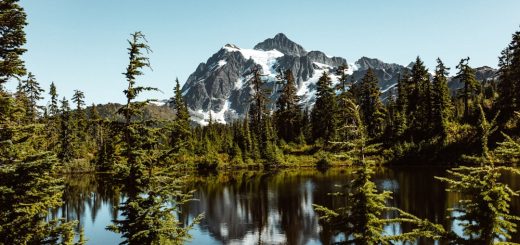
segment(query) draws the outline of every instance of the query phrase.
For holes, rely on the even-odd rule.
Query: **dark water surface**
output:
[[[309,169],[304,170],[286,170],[274,172],[230,172],[201,175],[194,174],[190,181],[190,188],[196,190],[195,200],[185,207],[181,220],[187,222],[200,213],[205,213],[205,219],[190,233],[194,236],[189,244],[288,244],[328,244],[342,237],[336,237],[322,225],[312,207],[313,202],[333,209],[344,205],[327,193],[340,191],[339,186],[346,184],[351,178],[351,169],[332,169],[325,172]],[[394,193],[389,205],[398,207],[421,218],[426,218],[436,223],[458,230],[457,226],[449,223],[446,219],[446,209],[455,205],[460,197],[456,194],[446,193],[444,184],[434,179],[434,176],[445,176],[445,168],[417,167],[379,168],[373,179],[380,190],[388,190]],[[121,240],[120,236],[104,229],[118,215],[117,206],[125,197],[120,188],[109,182],[107,176],[99,175],[76,175],[66,177],[65,204],[52,215],[80,220],[89,244],[118,244]],[[515,190],[520,190],[520,177],[505,175],[503,180]],[[399,233],[410,228],[393,225],[385,228],[387,233]],[[514,197],[512,205],[512,214],[520,214],[520,198]],[[418,241],[419,244],[434,244],[434,241]],[[514,234],[514,241],[520,242],[520,235]]]

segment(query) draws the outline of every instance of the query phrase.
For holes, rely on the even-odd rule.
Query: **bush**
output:
[[[217,153],[211,151],[206,154],[199,157],[198,158],[195,162],[195,164],[198,170],[213,170],[217,169],[221,164],[222,166],[222,162]]]
[[[332,160],[331,159],[332,157],[330,153],[324,151],[320,151],[315,154],[315,158],[319,159],[318,160],[315,165],[317,169],[325,169],[329,168],[332,164]]]

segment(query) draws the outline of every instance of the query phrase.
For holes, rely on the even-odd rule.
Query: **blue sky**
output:
[[[56,83],[60,95],[70,98],[75,88],[85,92],[87,103],[122,102],[125,83],[123,74],[128,59],[126,40],[133,31],[141,31],[146,34],[153,53],[149,55],[153,71],[147,71],[140,84],[159,87],[164,93],[145,94],[145,97],[166,98],[171,96],[176,76],[183,83],[200,62],[204,62],[214,53],[227,43],[234,43],[240,47],[251,48],[257,43],[282,32],[308,50],[321,50],[329,55],[340,56],[352,62],[363,56],[378,58],[384,61],[406,65],[420,55],[431,70],[435,65],[435,58],[440,57],[453,71],[460,58],[471,56],[470,64],[475,67],[485,65],[496,67],[498,54],[510,42],[512,32],[520,29],[520,0],[457,0],[416,1],[392,0],[345,1],[269,0],[260,1],[238,0],[207,1],[113,0],[20,0],[28,15],[27,40],[28,51],[24,56],[28,70],[33,72],[46,91],[51,81]]]

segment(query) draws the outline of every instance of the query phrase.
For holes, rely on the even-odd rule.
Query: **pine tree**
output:
[[[471,68],[468,64],[469,60],[469,57],[461,60],[457,66],[458,72],[456,77],[460,82],[464,84],[464,86],[460,94],[464,104],[464,110],[463,119],[467,121],[471,115],[471,108],[470,102],[474,101],[477,88],[477,81],[475,75],[475,70]]]
[[[143,91],[156,91],[157,88],[137,86],[136,81],[137,77],[143,75],[143,69],[151,67],[149,61],[144,52],[149,53],[151,50],[144,35],[140,32],[136,32],[131,35],[131,39],[128,42],[130,46],[127,50],[129,54],[129,63],[124,74],[127,82],[127,89],[123,91],[126,98],[126,104],[118,110],[118,114],[122,115],[124,119],[123,124],[117,127],[121,127],[122,135],[124,155],[129,172],[129,178],[134,179],[138,179],[143,175],[144,165],[142,158],[144,152],[140,150],[143,144],[150,139],[151,128],[147,127],[141,123],[132,120],[142,114],[142,108],[152,100],[139,101],[135,101],[136,97]]]
[[[74,135],[73,127],[72,118],[70,110],[69,102],[65,97],[61,100],[60,117],[60,126],[59,145],[59,149],[58,156],[61,161],[67,163],[74,159]]]
[[[47,137],[47,145],[46,149],[51,151],[58,152],[59,140],[60,129],[61,125],[59,120],[60,120],[57,89],[53,81],[50,86],[49,94],[50,96],[50,100],[47,111],[48,111],[48,114],[46,122],[47,128],[48,129],[46,133]]]
[[[73,114],[73,123],[74,141],[75,155],[79,158],[83,157],[87,152],[86,146],[87,134],[87,116],[85,111],[83,107],[85,106],[85,101],[84,103],[85,96],[83,92],[78,90],[74,90],[74,95],[73,93],[72,101],[76,107]]]
[[[312,140],[312,132],[309,112],[309,108],[306,107],[303,111],[301,125],[301,130],[302,132],[300,137],[301,137],[300,143],[307,142],[311,142]]]
[[[249,123],[250,121],[247,114],[246,115],[242,124],[242,129],[244,133],[244,136],[242,149],[244,153],[243,156],[244,156],[244,160],[247,160],[247,158],[255,158],[254,153],[254,144],[251,133],[250,125]]]
[[[277,159],[276,152],[277,151],[270,116],[267,108],[268,100],[267,95],[268,91],[265,86],[265,83],[261,77],[260,70],[257,66],[252,71],[252,77],[250,81],[252,85],[253,89],[252,101],[249,108],[250,124],[250,128],[252,133],[253,145],[256,145],[261,158],[265,159],[267,165],[276,165],[279,163],[279,159]]]
[[[196,216],[189,225],[183,226],[177,215],[180,210],[181,206],[191,200],[192,193],[184,194],[182,188],[183,180],[179,178],[173,178],[166,176],[153,178],[147,186],[149,190],[144,194],[130,193],[128,199],[120,209],[125,219],[121,220],[116,220],[114,224],[107,227],[110,230],[122,234],[124,240],[121,244],[137,245],[168,244],[183,244],[192,237],[188,232],[203,218],[203,215]],[[173,205],[165,205],[169,203]]]
[[[360,106],[364,120],[364,121],[367,126],[367,130],[370,137],[374,137],[378,136],[382,134],[384,129],[385,111],[382,101],[380,99],[380,92],[378,84],[378,80],[370,67],[367,72],[363,78],[361,82]]]
[[[140,32],[134,32],[129,41],[129,63],[124,74],[129,87],[123,91],[128,102],[117,111],[125,118],[123,123],[112,123],[111,131],[115,132],[122,131],[122,159],[125,164],[120,173],[123,177],[124,188],[129,197],[119,208],[125,218],[115,220],[113,225],[107,227],[112,231],[120,233],[124,239],[123,244],[160,244],[169,243],[180,244],[190,237],[188,232],[200,218],[196,218],[190,226],[183,227],[177,218],[176,213],[180,206],[186,202],[191,193],[185,194],[181,191],[181,180],[175,176],[169,176],[164,174],[158,175],[153,174],[154,167],[163,157],[156,149],[160,148],[158,129],[150,127],[154,123],[133,120],[142,113],[143,107],[151,100],[135,101],[136,97],[143,91],[153,91],[158,89],[147,87],[136,86],[137,77],[143,74],[143,69],[150,66],[149,61],[143,52],[151,52],[144,35]],[[117,145],[113,144],[107,146],[107,150],[118,154]],[[176,169],[167,169],[175,174]],[[148,176],[143,172],[148,169]]]
[[[277,132],[279,137],[287,142],[295,142],[301,131],[300,125],[301,119],[301,109],[299,104],[300,98],[297,94],[297,90],[292,70],[288,69],[283,72],[280,71],[278,76],[279,82],[282,86],[279,97],[276,102],[277,109],[274,116],[276,123]]]
[[[37,105],[38,101],[43,99],[41,93],[45,91],[40,87],[33,74],[29,72],[26,80],[23,80],[21,84],[21,89],[23,92],[27,99],[26,117],[26,121],[31,122],[35,122],[38,116],[38,110],[43,107]]]
[[[176,113],[176,118],[175,118],[173,127],[170,134],[170,145],[176,152],[183,148],[188,148],[189,140],[191,134],[190,121],[190,117],[188,109],[182,95],[178,79],[176,79],[176,85],[174,90],[175,96],[170,99],[170,104],[174,105]]]
[[[312,137],[314,142],[319,139],[323,139],[325,144],[328,144],[328,142],[334,140],[336,133],[336,129],[337,119],[335,114],[337,110],[336,100],[334,91],[332,87],[332,82],[329,76],[325,71],[317,82],[316,95],[316,101],[311,113],[311,119]]]
[[[414,135],[428,135],[424,133],[429,133],[431,110],[431,101],[430,84],[428,71],[425,67],[421,59],[418,56],[412,68],[411,75],[407,85],[408,94],[407,99],[408,103],[407,110],[408,124]]]
[[[90,139],[93,140],[93,144],[91,147],[95,148],[97,152],[98,151],[100,150],[102,145],[103,145],[105,139],[105,135],[104,124],[100,114],[98,110],[97,111],[97,107],[94,103],[89,107],[88,114],[88,131]]]
[[[339,140],[348,140],[349,136],[345,130],[339,130],[349,124],[351,119],[351,115],[349,115],[348,107],[346,103],[348,99],[353,99],[354,97],[352,92],[353,88],[353,84],[348,81],[349,77],[347,73],[348,69],[348,64],[343,64],[338,67],[336,71],[336,75],[339,76],[339,82],[336,86],[335,90],[339,93],[337,96],[337,103],[338,131],[337,136]]]
[[[449,69],[445,67],[442,61],[438,57],[437,61],[437,65],[435,73],[433,80],[432,97],[433,129],[441,135],[443,139],[446,139],[448,135],[448,122],[451,116],[451,101],[447,81],[448,71]]]
[[[58,102],[58,98],[57,89],[53,81],[50,86],[49,94],[50,96],[50,103],[48,108],[49,114],[52,117],[56,116],[58,113],[59,109]]]
[[[395,107],[394,117],[393,122],[394,120],[394,132],[392,132],[393,139],[398,139],[402,137],[405,133],[408,128],[407,112],[408,104],[408,96],[409,94],[407,85],[408,85],[410,77],[406,70],[403,75],[399,75],[399,78],[397,84],[397,95],[395,103],[396,109]]]
[[[18,3],[18,0],[6,0],[0,2],[0,30],[2,30],[2,34],[0,36],[0,93],[4,88],[4,84],[9,81],[9,79],[13,77],[20,78],[26,74],[24,63],[20,56],[27,50],[22,47],[26,42],[24,28],[27,24],[26,19],[26,14],[23,9]]]
[[[497,87],[497,91],[499,95],[497,103],[501,113],[501,122],[506,122],[513,117],[515,111],[519,111],[520,109],[520,84],[520,31],[516,31],[512,36],[512,39],[508,47],[503,50],[499,59],[499,65],[498,75],[499,75]]]

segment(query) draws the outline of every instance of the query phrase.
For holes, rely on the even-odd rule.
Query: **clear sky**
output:
[[[512,32],[520,29],[520,0],[432,0],[428,1],[380,0],[349,1],[345,0],[312,1],[308,0],[265,0],[261,1],[239,0],[168,0],[20,0],[28,15],[27,40],[28,51],[24,56],[28,70],[33,72],[46,91],[51,81],[56,83],[60,95],[70,98],[75,88],[85,92],[87,103],[123,102],[125,82],[123,75],[128,59],[126,40],[133,31],[141,31],[146,34],[153,53],[149,56],[154,71],[147,71],[140,84],[158,87],[164,92],[144,95],[161,99],[171,97],[176,76],[183,83],[200,62],[204,62],[214,53],[227,43],[234,43],[240,47],[251,48],[257,43],[282,32],[308,50],[320,50],[329,55],[340,56],[352,62],[363,56],[378,58],[386,62],[408,65],[419,54],[431,70],[435,65],[435,59],[440,56],[453,71],[460,58],[471,56],[470,64],[475,67],[485,65],[496,67],[498,54],[510,42]]]

